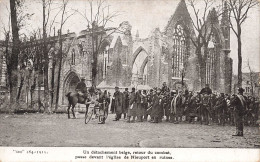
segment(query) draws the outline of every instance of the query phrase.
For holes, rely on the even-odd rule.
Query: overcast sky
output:
[[[163,31],[170,17],[174,12],[176,7],[181,0],[108,0],[106,3],[110,5],[110,12],[117,11],[121,14],[112,20],[114,21],[108,24],[110,26],[118,26],[121,22],[125,21],[129,21],[132,26],[132,35],[135,36],[137,29],[141,38],[145,38],[150,34],[153,29],[159,27],[161,31]],[[256,7],[249,12],[249,16],[242,27],[243,31],[242,36],[242,44],[243,66],[242,68],[243,72],[248,72],[247,63],[248,58],[253,71],[260,71],[259,67],[260,67],[259,47],[260,39],[260,32],[259,28],[260,24],[259,17],[260,19],[260,14],[259,7]],[[35,13],[32,17],[32,20],[27,23],[26,29],[23,30],[23,32],[28,33],[37,28],[41,26],[42,22],[42,17],[41,15],[42,11],[41,7],[40,0],[25,0],[27,8],[26,12]],[[86,28],[87,24],[85,19],[78,14],[76,14],[68,20],[64,27],[64,31],[65,33],[69,28],[70,32],[78,32]],[[0,0],[0,31],[1,29],[0,39],[3,39],[2,28],[4,26],[7,24],[8,11],[6,10],[6,6],[10,7],[8,0]],[[236,75],[237,71],[237,45],[236,38],[231,30],[231,56],[233,60],[233,71]],[[68,9],[76,9],[83,12],[85,8],[88,8],[88,1],[80,0],[70,0]],[[193,12],[188,5],[188,9],[190,12],[192,18],[193,16]],[[52,18],[53,17],[58,10],[53,10]],[[56,0],[57,4],[61,0]]]

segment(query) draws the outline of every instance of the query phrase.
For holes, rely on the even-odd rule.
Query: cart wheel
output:
[[[88,108],[85,113],[85,124],[87,124],[90,120],[92,118],[93,112],[94,109]]]

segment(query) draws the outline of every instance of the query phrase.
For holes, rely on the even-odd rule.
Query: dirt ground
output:
[[[43,146],[47,147],[64,146],[84,146],[82,147],[100,146],[109,147],[107,146],[122,147],[226,147],[249,148],[254,148],[259,147],[259,129],[256,127],[244,127],[244,137],[232,137],[235,131],[235,126],[219,126],[215,125],[209,126],[197,124],[189,124],[185,123],[181,124],[175,124],[163,122],[156,124],[147,122],[137,123],[128,123],[124,120],[116,121],[112,121],[115,115],[110,113],[105,125],[99,125],[97,120],[94,120],[87,124],[84,123],[84,114],[77,113],[77,119],[68,119],[66,114],[25,114],[21,115],[11,114],[0,114],[0,146]]]

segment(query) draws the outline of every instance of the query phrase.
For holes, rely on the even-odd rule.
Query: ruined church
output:
[[[184,87],[191,91],[199,91],[202,87],[200,77],[198,58],[195,52],[195,48],[190,38],[196,37],[192,22],[185,0],[180,1],[164,29],[155,28],[147,38],[139,38],[138,30],[133,32],[131,24],[127,21],[121,23],[120,26],[124,32],[111,34],[106,40],[102,42],[102,47],[98,54],[97,77],[97,87],[104,89],[113,89],[116,85],[121,88],[130,87],[135,87],[138,89],[144,89],[156,87],[161,87],[164,81],[172,89],[179,89]],[[206,61],[206,70],[205,83],[209,85],[213,91],[227,93],[231,93],[232,73],[232,60],[229,55],[230,51],[230,30],[228,20],[227,10],[222,16],[220,21],[218,18],[214,18],[214,11],[207,17],[212,19],[208,24],[214,29],[209,45],[209,54]],[[85,78],[87,86],[91,86],[91,67],[93,62],[92,57],[91,34],[91,30],[87,29],[82,31],[77,35],[74,33],[69,33],[65,35],[66,56],[62,65],[60,88],[60,104],[65,104],[65,94],[70,91],[74,91],[77,84],[81,78]],[[50,70],[52,67],[50,62]]]

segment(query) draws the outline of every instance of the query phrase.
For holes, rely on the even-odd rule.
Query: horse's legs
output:
[[[68,119],[70,119],[70,115],[69,111],[70,111],[71,104],[69,104],[68,107],[67,111],[68,113]]]
[[[75,105],[72,105],[72,110],[73,118],[76,118],[75,115],[74,111]]]

